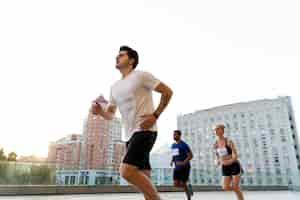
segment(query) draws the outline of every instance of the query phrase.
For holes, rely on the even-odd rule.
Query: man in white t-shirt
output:
[[[107,109],[102,108],[100,104],[95,101],[92,105],[92,113],[100,115],[107,120],[111,120],[116,112],[116,108],[118,108],[122,116],[122,120],[125,128],[125,134],[127,151],[121,164],[120,169],[120,173],[122,177],[132,184],[143,193],[146,200],[159,200],[160,198],[156,189],[151,181],[151,168],[149,159],[149,155],[157,137],[157,129],[156,122],[161,114],[167,106],[173,94],[172,90],[165,84],[156,78],[151,74],[147,72],[134,70],[138,63],[138,52],[127,46],[121,46],[116,61],[116,68],[120,71],[122,78],[114,83],[111,87],[109,103]],[[155,110],[152,95],[152,90],[162,94],[161,95],[160,103]]]

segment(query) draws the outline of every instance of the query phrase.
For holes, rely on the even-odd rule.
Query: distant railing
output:
[[[51,165],[44,163],[37,163],[17,162],[0,162],[0,185],[55,185],[56,169],[55,165]]]
[[[16,185],[20,186],[25,185],[59,185],[63,186],[74,185],[121,185],[120,178],[117,170],[113,168],[99,169],[83,169],[79,167],[74,167],[74,165],[69,165],[60,163],[42,162],[26,162],[0,161],[0,186],[5,186],[9,185],[11,186]]]
[[[60,186],[92,186],[103,185],[112,186],[129,185],[126,181],[120,177],[117,168],[113,167],[104,169],[85,169],[78,167],[74,167],[74,165],[68,165],[59,163],[39,162],[2,162],[0,164],[0,186],[31,186],[35,185]],[[212,179],[206,176],[210,173],[210,177],[213,172],[192,169],[190,180],[192,184],[203,187],[208,186],[214,186],[219,187],[221,182],[221,178],[219,173]],[[154,168],[151,173],[153,184],[160,186],[173,186],[172,169],[170,168],[166,168],[162,169],[158,168]],[[261,184],[250,183],[245,184],[241,182],[242,187],[251,187],[278,186],[288,187],[292,188],[292,186],[287,184],[267,184],[259,183]],[[275,177],[273,174],[269,175],[260,174],[259,179],[263,176],[268,180]],[[246,173],[241,179],[249,180]]]

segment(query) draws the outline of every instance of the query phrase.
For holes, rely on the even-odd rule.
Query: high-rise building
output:
[[[119,168],[124,155],[126,150],[126,147],[124,142],[120,140],[116,140],[114,141],[113,142],[113,152],[112,161],[111,166],[112,164],[112,169],[116,170],[116,172]]]
[[[121,137],[122,129],[121,120],[117,118],[109,121],[105,120],[99,115],[93,115],[90,110],[88,116],[84,121],[83,135],[72,135],[61,139],[56,142],[52,142],[49,147],[47,162],[56,164],[57,170],[57,183],[62,184],[99,184],[119,181],[118,169],[119,167],[125,151],[125,143],[121,141]],[[107,103],[107,101],[101,96],[96,99],[104,108]]]
[[[57,169],[78,169],[80,164],[80,153],[82,145],[82,135],[76,134],[71,134],[55,142],[51,142],[49,146],[48,152],[48,156],[47,161],[48,163],[56,165]]]
[[[121,140],[121,124],[120,119],[115,118],[110,121],[105,120],[99,116],[95,116],[90,113],[88,117],[84,122],[83,133],[81,136],[80,145],[79,149],[74,149],[80,157],[76,164],[68,163],[61,159],[63,157],[63,153],[68,152],[72,152],[72,148],[65,151],[66,147],[62,148],[61,141],[65,141],[65,138],[61,139],[59,143],[51,144],[49,148],[49,156],[48,160],[58,157],[55,162],[62,164],[56,166],[69,166],[67,167],[57,167],[56,176],[56,184],[63,185],[83,185],[120,184],[120,177],[118,174],[118,169],[125,151],[125,144]],[[64,152],[60,150],[64,148]]]
[[[214,124],[223,123],[225,126],[225,136],[233,140],[236,145],[238,151],[239,159],[244,169],[244,173],[241,179],[241,184],[246,185],[300,185],[300,161],[299,140],[297,132],[293,110],[290,97],[279,97],[275,99],[269,99],[259,100],[243,103],[239,103],[212,108],[178,116],[177,119],[177,125],[183,134],[183,138],[191,147],[194,154],[194,158],[192,162],[192,172],[191,179],[194,184],[203,185],[219,185],[221,176],[220,169],[214,165],[214,160],[213,145],[216,139],[213,129]]]
[[[113,167],[113,163],[118,162],[113,160],[114,158],[114,153],[115,141],[121,141],[121,123],[120,119],[116,118],[110,121],[105,120],[100,116],[96,116],[91,113],[90,112],[87,119],[85,122],[83,136],[84,140],[84,144],[81,153],[83,155],[81,163],[81,169],[105,169]]]
[[[158,149],[154,152],[152,153],[151,151],[150,160],[152,169],[151,174],[151,178],[154,184],[157,185],[173,185],[173,169],[170,165],[172,157],[171,147],[169,145],[165,144]]]
[[[107,166],[109,168],[111,168],[118,171],[120,165],[123,157],[125,153],[125,148],[126,150],[125,144],[126,143],[121,140],[122,132],[122,124],[120,119],[116,118],[115,118],[109,122],[109,135],[108,152],[107,157],[108,155]]]

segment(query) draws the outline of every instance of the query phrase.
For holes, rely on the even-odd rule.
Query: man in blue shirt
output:
[[[174,185],[176,187],[178,187],[183,188],[187,196],[187,199],[190,200],[192,195],[192,193],[191,188],[188,187],[187,184],[189,177],[191,165],[190,167],[190,161],[193,157],[192,151],[191,151],[189,146],[182,140],[181,139],[181,135],[182,135],[180,130],[175,130],[173,134],[173,138],[175,142],[171,145],[172,155],[171,165],[172,167],[174,162],[175,166],[173,175]]]

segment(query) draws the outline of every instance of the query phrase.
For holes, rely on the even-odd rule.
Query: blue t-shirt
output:
[[[191,152],[190,147],[183,141],[178,142],[180,143],[173,143],[171,147],[172,153],[172,160],[174,161],[175,165],[175,170],[178,169],[187,168],[185,167],[190,167],[190,162],[189,162],[185,165],[181,165],[177,166],[176,163],[176,161],[183,161],[188,157],[188,153],[190,153]]]

